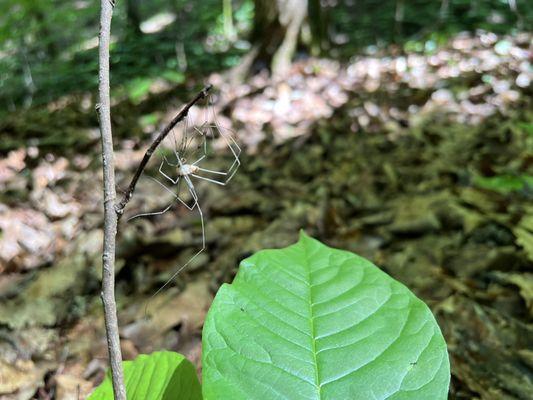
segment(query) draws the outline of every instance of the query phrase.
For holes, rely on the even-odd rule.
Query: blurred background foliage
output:
[[[190,78],[237,65],[251,47],[254,12],[254,0],[207,0],[196,2],[181,0],[118,0],[113,22],[112,75],[115,95],[126,95],[134,102],[145,94],[155,79],[163,79],[173,83],[181,83]],[[95,92],[97,77],[97,38],[99,2],[86,0],[67,1],[59,0],[5,0],[0,3],[0,113],[47,103],[67,94]],[[465,30],[485,29],[497,33],[509,33],[533,24],[533,8],[519,0],[448,0],[436,1],[414,0],[313,0],[308,3],[310,20],[318,18],[320,23],[310,26],[314,37],[320,37],[329,45],[315,47],[315,53],[348,60],[361,48],[398,43],[398,50],[431,52],[450,35]]]

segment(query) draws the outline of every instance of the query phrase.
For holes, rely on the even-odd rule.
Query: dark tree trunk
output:
[[[130,32],[137,36],[141,34],[140,26],[141,22],[140,0],[126,0],[126,11],[129,28]]]
[[[39,36],[45,39],[44,42],[46,49],[47,56],[51,59],[56,58],[59,52],[59,47],[56,41],[57,37],[50,29],[48,22],[45,16],[45,11],[41,8],[36,7],[36,8],[30,10],[34,15],[39,27]]]
[[[329,24],[328,19],[328,9],[321,6],[321,0],[309,0],[308,12],[309,12],[308,20],[309,28],[311,36],[309,42],[309,46],[313,55],[321,55],[324,51],[329,49],[329,44],[328,28]]]
[[[279,77],[286,73],[289,68],[294,55],[299,46],[306,48],[315,55],[322,49],[327,38],[321,6],[319,1],[313,0],[254,0],[255,7],[254,26],[251,37],[254,48],[253,52],[254,62],[260,66],[270,66],[273,76]]]

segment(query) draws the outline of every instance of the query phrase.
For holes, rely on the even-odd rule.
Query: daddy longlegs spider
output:
[[[132,216],[128,220],[140,217],[153,216],[165,214],[177,201],[191,211],[197,210],[200,218],[202,234],[201,247],[187,262],[180,266],[173,274],[150,298],[153,298],[168,286],[177,276],[186,267],[206,249],[206,240],[204,216],[193,180],[201,180],[219,185],[224,186],[233,178],[240,165],[240,159],[241,149],[233,137],[230,130],[219,125],[213,111],[212,122],[206,122],[198,127],[190,127],[187,118],[179,145],[173,130],[174,147],[173,156],[176,161],[169,161],[167,157],[163,155],[158,171],[162,177],[176,187],[175,192],[157,179],[150,176],[148,177],[158,184],[168,193],[172,194],[173,200],[167,207],[160,211],[143,213]],[[217,136],[221,138],[232,154],[233,162],[226,171],[218,171],[202,167],[200,164],[207,159],[208,154],[207,139],[216,140]],[[192,155],[191,146],[195,138],[200,140],[198,147],[203,149],[203,154],[193,162],[188,162]],[[192,205],[180,197],[180,183],[185,180],[188,193],[192,199]],[[175,171],[175,178],[163,169],[165,165]]]

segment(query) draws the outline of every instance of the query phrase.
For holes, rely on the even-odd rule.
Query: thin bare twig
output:
[[[131,182],[122,199],[116,206],[115,209],[118,220],[123,215],[124,209],[132,197],[137,183],[141,175],[152,155],[156,149],[174,127],[187,116],[191,107],[199,101],[207,97],[209,91],[212,87],[212,85],[207,85],[165,126],[147,150],[134,175]]]
[[[102,287],[101,296],[104,308],[104,315],[109,359],[115,400],[126,400],[118,324],[115,296],[115,244],[118,220],[115,208],[116,195],[114,161],[110,107],[109,56],[110,30],[114,4],[111,0],[101,0],[100,34],[99,45],[99,103],[97,108],[99,115],[102,147],[104,194],[104,233],[103,250]]]

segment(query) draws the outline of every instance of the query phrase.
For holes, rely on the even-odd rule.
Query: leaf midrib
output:
[[[313,302],[312,280],[311,265],[308,252],[307,245],[304,241],[303,245],[304,259],[305,259],[308,275],[309,301],[309,307],[311,339],[311,348],[313,359],[315,374],[315,386],[317,390],[317,399],[321,399],[321,386],[319,382],[319,375],[317,358],[316,343],[316,339],[313,308],[314,300]]]

